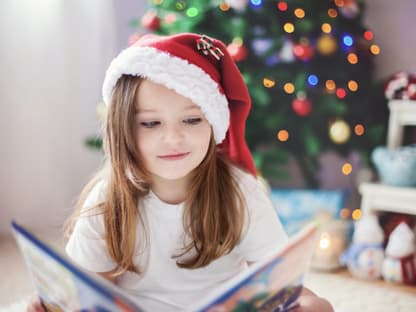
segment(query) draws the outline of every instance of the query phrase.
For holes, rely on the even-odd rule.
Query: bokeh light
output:
[[[328,23],[323,23],[321,27],[322,32],[327,33],[327,34],[331,32],[332,28],[330,24]]]
[[[350,64],[357,64],[358,62],[358,58],[357,54],[351,52],[351,54],[350,52],[347,56],[347,59]]]
[[[349,80],[348,83],[348,87],[350,91],[355,92],[358,90],[358,83],[354,80]]]
[[[349,163],[345,163],[344,165],[343,163],[342,169],[342,173],[345,175],[350,175],[352,172],[352,165]]]
[[[293,94],[295,90],[295,87],[293,83],[285,83],[283,87],[284,91],[289,94]]]
[[[352,219],[355,220],[359,220],[361,218],[362,214],[361,210],[359,209],[355,209],[352,213]]]
[[[364,32],[364,35],[363,35],[366,40],[371,41],[374,37],[374,36],[373,32],[372,32],[368,30]]]
[[[282,142],[286,142],[289,138],[289,132],[287,130],[283,129],[281,130],[279,130],[277,134],[277,139]]]
[[[298,18],[300,19],[305,17],[305,11],[303,9],[299,8],[298,8],[294,10],[294,15]]]
[[[288,22],[284,24],[283,28],[285,32],[289,33],[293,33],[295,29],[295,27],[293,23]]]
[[[332,18],[336,18],[338,14],[336,10],[331,8],[331,9],[328,10],[328,16]]]
[[[361,136],[364,135],[365,131],[365,129],[364,125],[360,124],[356,124],[354,127],[354,132],[357,136]]]
[[[288,7],[287,3],[283,1],[279,1],[277,5],[278,9],[283,12],[284,10],[285,12],[288,8]]]
[[[381,54],[380,53],[380,47],[378,45],[374,44],[370,46],[370,52],[375,55]]]

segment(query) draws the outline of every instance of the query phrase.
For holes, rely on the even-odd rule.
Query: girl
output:
[[[109,106],[104,137],[106,157],[106,164],[102,170],[84,189],[76,212],[69,223],[71,234],[66,247],[67,254],[78,264],[88,270],[98,273],[123,288],[147,311],[182,311],[211,291],[243,270],[249,265],[266,257],[287,243],[287,237],[264,190],[255,177],[255,167],[244,138],[245,122],[251,105],[249,94],[241,75],[223,43],[217,40],[194,34],[181,34],[165,37],[150,35],[144,36],[114,59],[107,71],[103,87],[104,102]],[[332,311],[329,303],[304,289],[300,302],[299,311]]]

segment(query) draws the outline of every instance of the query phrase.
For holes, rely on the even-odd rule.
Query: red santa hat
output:
[[[139,76],[163,85],[179,94],[192,100],[202,111],[212,127],[216,143],[219,144],[219,151],[224,154],[239,167],[256,175],[255,165],[245,139],[245,124],[251,105],[249,93],[241,74],[223,42],[203,35],[184,33],[170,36],[161,36],[150,34],[143,36],[131,46],[121,52],[112,62],[107,70],[102,90],[104,102],[108,105],[111,101],[113,89],[117,81],[123,74]]]

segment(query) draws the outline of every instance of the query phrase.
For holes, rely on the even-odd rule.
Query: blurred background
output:
[[[70,212],[81,189],[102,162],[102,152],[86,146],[85,141],[101,132],[97,108],[101,100],[101,86],[106,68],[113,57],[137,37],[146,32],[170,33],[179,30],[203,31],[221,38],[235,50],[238,63],[248,82],[257,114],[252,119],[247,132],[250,145],[255,153],[259,171],[274,190],[345,190],[349,197],[343,204],[351,211],[359,206],[358,184],[375,178],[369,156],[375,145],[385,144],[388,114],[383,86],[397,71],[416,72],[413,50],[416,46],[414,13],[416,9],[416,2],[409,0],[390,1],[386,0],[346,1],[321,1],[322,6],[310,1],[229,1],[221,6],[222,1],[155,1],[126,0],[122,1],[98,0],[80,1],[46,0],[33,2],[28,0],[3,0],[0,4],[0,67],[3,73],[0,79],[0,134],[1,138],[0,169],[0,233],[9,232],[9,223],[12,218],[32,228],[59,227]],[[273,111],[286,120],[272,120],[264,130],[257,126]],[[339,60],[354,52],[359,64],[354,65],[354,56],[341,68],[327,60]],[[300,10],[295,15],[276,3],[287,3],[293,12],[292,4],[303,3],[304,18]],[[329,64],[332,71],[351,75],[331,78],[323,71]],[[194,12],[188,10],[191,2],[198,2],[202,9]],[[269,22],[273,20],[281,22],[279,32],[275,32]],[[166,22],[169,11],[176,13],[178,20]],[[270,60],[260,67],[253,56]],[[342,130],[331,133],[330,129],[335,121]],[[357,134],[355,126],[361,122],[365,133]],[[328,3],[334,8],[335,16],[329,16]],[[352,80],[358,84],[358,91],[347,84]],[[249,15],[256,19],[257,25],[243,17]],[[180,21],[180,14],[187,14],[188,22]],[[264,75],[254,75],[253,64],[256,70],[264,71]],[[319,125],[324,125],[326,130],[314,133]],[[265,6],[272,2],[276,10],[272,11]],[[206,19],[215,22],[207,29]],[[327,84],[328,80],[335,80],[335,87]],[[332,97],[332,103],[324,99],[323,95]],[[308,21],[312,8],[315,18]],[[319,47],[318,38],[326,35]],[[374,126],[376,135],[369,136]],[[209,11],[203,11],[205,6],[211,6]],[[337,85],[337,79],[345,82]]]

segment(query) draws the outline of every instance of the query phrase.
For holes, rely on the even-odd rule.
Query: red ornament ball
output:
[[[159,29],[160,27],[161,22],[159,17],[157,16],[156,12],[152,11],[147,11],[149,12],[145,13],[141,19],[141,23],[144,28],[154,31]]]
[[[314,49],[311,45],[303,43],[301,43],[293,46],[293,52],[295,56],[299,59],[303,61],[307,61],[311,59],[313,57],[314,53]]]
[[[227,49],[230,54],[236,63],[243,60],[247,58],[247,54],[248,54],[247,48],[243,45],[241,45],[234,43],[230,43],[227,47]]]
[[[312,102],[307,98],[295,98],[292,103],[292,107],[295,112],[298,116],[304,117],[309,116],[312,110]]]

